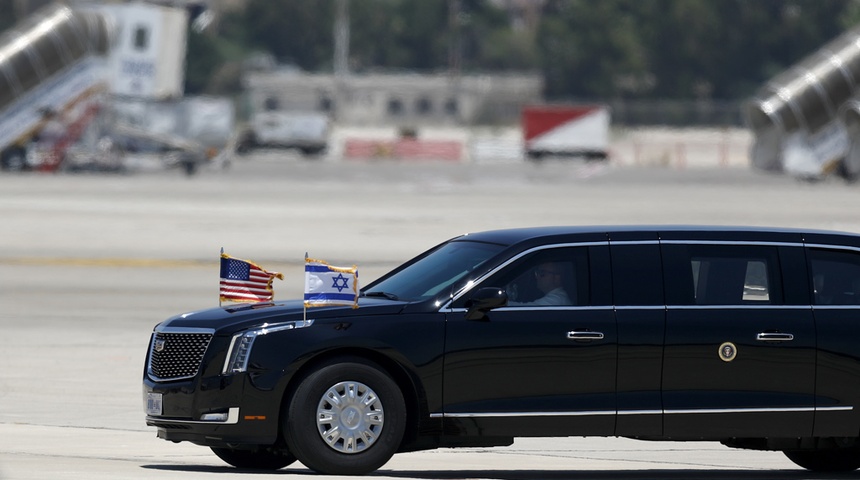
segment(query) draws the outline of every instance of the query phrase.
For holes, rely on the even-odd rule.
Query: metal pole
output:
[[[349,73],[348,59],[349,55],[349,45],[350,35],[349,4],[348,0],[336,0],[336,14],[334,28],[334,67],[335,89],[333,114],[335,118],[340,118],[343,111],[345,110],[343,104],[345,100],[346,80]]]

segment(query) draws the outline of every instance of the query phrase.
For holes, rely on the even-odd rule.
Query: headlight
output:
[[[290,322],[272,325],[264,324],[262,327],[240,333],[233,336],[221,374],[232,374],[246,372],[253,345],[257,337],[271,333],[282,331],[308,327],[313,324],[313,320],[301,320],[303,321]]]

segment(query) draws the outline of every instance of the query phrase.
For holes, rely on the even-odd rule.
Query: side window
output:
[[[860,305],[860,254],[852,252],[817,249],[810,249],[809,253],[812,281],[814,303],[818,305]]]
[[[690,262],[693,276],[693,288],[696,304],[702,305],[711,304],[722,305],[739,304],[748,302],[759,303],[769,303],[770,299],[766,260],[751,258],[733,258],[706,256],[704,257],[693,257]]]
[[[746,246],[689,245],[685,246],[672,245],[664,248],[668,273],[667,282],[674,283],[670,288],[673,292],[670,303],[676,304],[707,305],[782,304],[782,291],[779,281],[779,262],[776,247]]]
[[[509,295],[509,306],[516,307],[581,306],[591,304],[591,288],[589,280],[589,266],[588,249],[584,247],[565,247],[537,251],[523,257],[489,279],[485,284],[504,288]]]

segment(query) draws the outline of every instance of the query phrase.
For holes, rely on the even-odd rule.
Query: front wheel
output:
[[[277,470],[296,462],[296,457],[286,451],[248,450],[214,447],[210,447],[213,452],[220,458],[227,463],[235,467],[243,469],[268,470]]]
[[[811,471],[822,472],[847,472],[855,470],[860,467],[860,449],[854,448],[846,448],[844,449],[810,450],[784,451],[784,454],[793,462],[799,466]]]
[[[344,360],[321,367],[302,380],[287,407],[285,431],[288,447],[305,466],[320,473],[334,475],[356,475],[369,473],[384,465],[398,449],[405,431],[406,413],[403,396],[397,384],[378,366],[368,361],[358,359],[351,361]]]

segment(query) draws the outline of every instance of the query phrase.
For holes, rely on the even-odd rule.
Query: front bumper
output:
[[[144,403],[148,393],[161,394],[162,411],[160,415],[146,415],[146,424],[158,428],[157,437],[176,442],[186,441],[205,446],[221,447],[241,444],[246,445],[272,445],[278,442],[280,400],[273,398],[275,392],[259,390],[250,385],[246,374],[178,382],[157,383],[145,376],[143,384]]]

